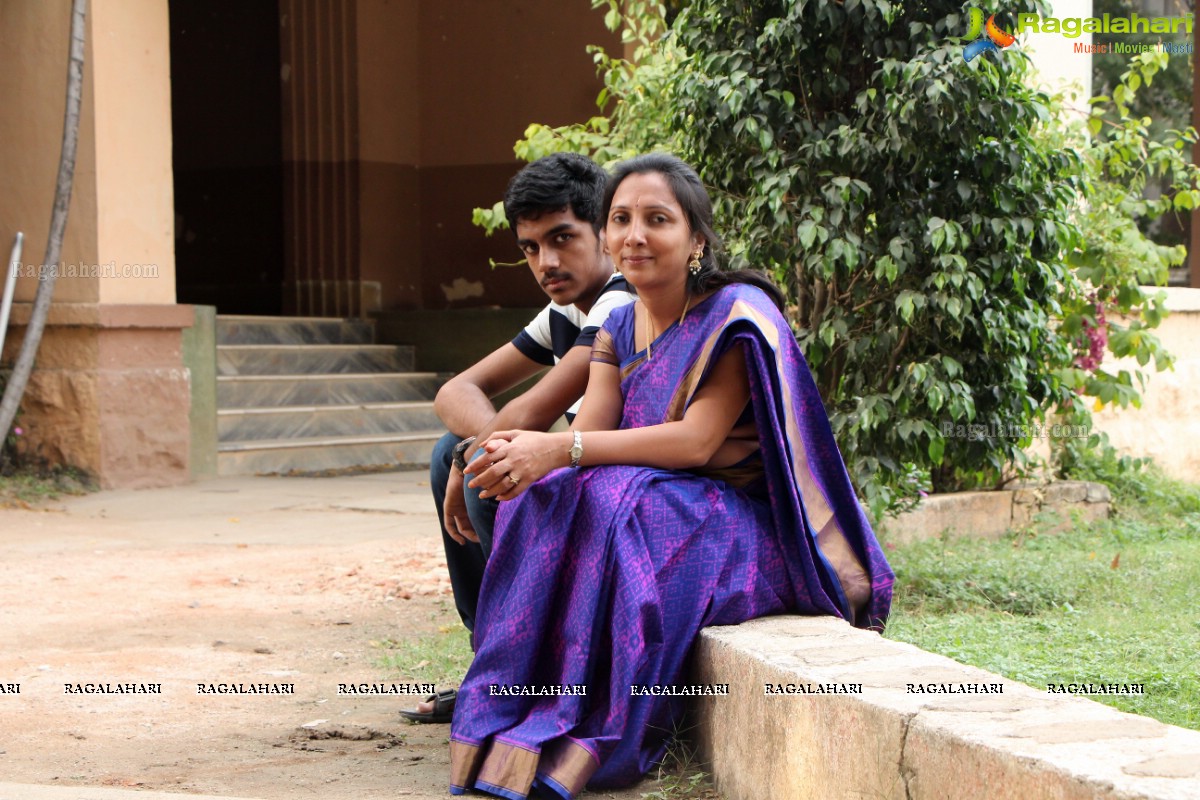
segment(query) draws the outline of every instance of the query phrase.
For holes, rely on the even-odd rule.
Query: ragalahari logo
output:
[[[979,55],[989,50],[1003,50],[1010,46],[1016,41],[1015,37],[1001,29],[995,24],[995,15],[989,16],[985,25],[983,19],[983,12],[977,8],[970,8],[969,13],[969,27],[966,38],[975,40],[965,46],[963,52],[965,61],[969,62]]]

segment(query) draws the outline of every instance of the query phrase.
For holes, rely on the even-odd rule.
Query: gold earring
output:
[[[689,272],[693,275],[697,275],[701,269],[700,259],[703,253],[703,249],[702,248],[694,252],[691,260],[688,265]]]

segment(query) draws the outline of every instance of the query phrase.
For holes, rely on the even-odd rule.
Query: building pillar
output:
[[[104,487],[168,485],[189,479],[189,375],[181,356],[181,331],[192,324],[192,308],[175,303],[174,230],[168,16],[167,0],[91,0],[89,5],[79,148],[69,218],[52,309],[19,415],[22,452],[29,457],[85,469]],[[0,243],[9,243],[18,229],[27,233],[11,329],[0,363],[10,365],[16,357],[36,293],[55,186],[62,133],[71,0],[48,0],[38,3],[0,3],[0,46],[11,55],[10,68],[0,72],[0,97],[7,112],[0,116],[0,170],[9,184],[0,196]]]
[[[280,0],[284,186],[285,311],[295,314],[337,317],[364,316],[359,252],[357,67],[355,5],[351,0]]]

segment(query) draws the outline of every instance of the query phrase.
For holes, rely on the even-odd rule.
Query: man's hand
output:
[[[529,431],[512,430],[495,432],[483,445],[484,455],[467,466],[467,474],[474,476],[468,486],[480,490],[480,498],[494,498],[501,501],[511,500],[523,493],[528,486],[553,470],[569,464],[569,450],[572,436],[570,432],[545,433]]]
[[[451,467],[447,483],[443,511],[445,528],[449,536],[460,545],[464,545],[468,540],[478,543],[479,539],[472,526],[468,515],[465,501],[464,476],[456,467]]]

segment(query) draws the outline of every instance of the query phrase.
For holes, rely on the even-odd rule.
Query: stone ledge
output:
[[[1200,289],[1189,287],[1142,287],[1152,294],[1164,290],[1166,294],[1166,308],[1172,313],[1189,313],[1200,312]]]
[[[694,682],[729,684],[729,696],[697,700],[695,736],[719,789],[728,800],[758,800],[762,798],[843,798],[1024,800],[1031,798],[1138,800],[1192,800],[1200,796],[1200,733],[1122,712],[1081,697],[1053,695],[903,643],[887,640],[832,618],[786,616],[766,618],[734,626],[705,629],[696,645]],[[862,693],[766,696],[766,684],[861,684]],[[908,684],[1000,684],[1001,694],[919,694],[906,691]],[[1079,676],[1081,680],[1118,679],[1113,676]]]
[[[1058,481],[1046,484],[1020,483],[1007,490],[956,493],[926,497],[915,509],[885,520],[879,526],[881,537],[890,543],[903,544],[938,537],[944,533],[975,538],[998,539],[1011,529],[1024,527],[1042,522],[1055,532],[1069,530],[1077,521],[1090,522],[1108,517],[1111,498],[1108,488],[1102,484],[1083,481]]]
[[[103,328],[155,328],[178,329],[188,328],[193,325],[194,315],[192,306],[183,304],[111,304],[89,303],[52,303],[47,318],[47,326]],[[23,328],[28,325],[31,317],[33,304],[29,302],[13,303],[11,311],[10,325]]]

